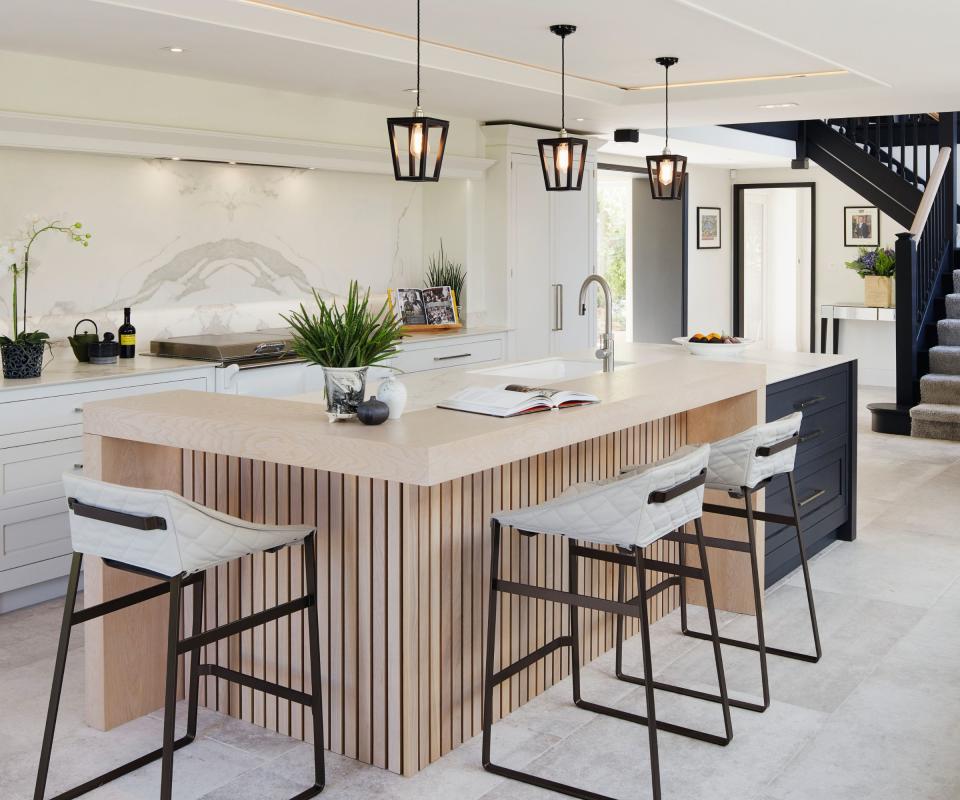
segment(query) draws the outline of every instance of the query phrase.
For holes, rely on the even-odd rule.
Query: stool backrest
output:
[[[713,443],[707,478],[708,484],[721,485],[734,489],[755,487],[762,481],[775,475],[787,473],[793,471],[803,413],[798,411],[773,421],[754,426],[736,435]]]
[[[202,506],[170,491],[144,489],[117,485],[70,473],[63,475],[65,493],[71,506],[70,521],[72,546],[75,552],[107,558],[133,567],[167,576],[198,571],[250,553],[262,551],[301,540],[312,531],[311,527],[264,525],[245,521]]]

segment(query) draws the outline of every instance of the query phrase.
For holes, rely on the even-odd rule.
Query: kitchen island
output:
[[[714,441],[765,419],[768,370],[781,380],[796,379],[845,363],[836,356],[786,356],[737,361],[699,360],[672,346],[626,344],[619,347],[617,372],[559,381],[600,397],[598,405],[503,420],[437,409],[434,404],[465,385],[499,385],[526,377],[543,383],[536,366],[461,369],[404,377],[413,403],[403,418],[370,429],[355,423],[328,424],[318,397],[282,400],[183,392],[91,403],[84,417],[85,473],[115,483],[173,490],[213,508],[256,521],[317,524],[319,534],[320,620],[328,744],[333,751],[410,775],[480,731],[482,650],[489,551],[488,522],[491,512],[548,500],[572,484],[614,475],[624,465],[656,461],[688,442]],[[160,706],[166,600],[160,597],[87,626],[87,721],[107,729]],[[301,552],[296,549],[240,559],[210,572],[204,613],[211,626],[297,596],[301,586]],[[303,614],[210,646],[204,659],[309,691]],[[210,677],[203,679],[202,702],[210,707],[298,738],[310,735],[300,706]],[[540,601],[511,596],[501,608],[499,649],[513,661],[552,638],[566,626],[559,609]],[[559,539],[512,537],[504,545],[502,574],[560,588],[567,568]],[[496,719],[521,705],[568,674],[567,655],[557,652],[502,683],[494,699]],[[718,607],[749,613],[753,610],[748,560],[721,550],[710,557]],[[91,558],[86,577],[87,604],[128,592],[148,580],[109,569]],[[607,614],[581,609],[582,657],[590,661],[613,646],[614,624]],[[581,590],[612,598],[616,590],[613,568],[595,564],[581,576]],[[746,538],[735,519],[707,517],[710,535]],[[583,352],[553,364],[559,374],[600,368]],[[675,586],[651,602],[653,620],[673,610],[679,597]],[[652,557],[674,560],[677,544],[658,543]]]

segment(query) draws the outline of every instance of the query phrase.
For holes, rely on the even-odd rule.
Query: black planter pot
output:
[[[2,363],[3,378],[8,379],[23,379],[40,377],[43,365],[44,343],[15,342],[8,344],[0,345],[0,359]]]

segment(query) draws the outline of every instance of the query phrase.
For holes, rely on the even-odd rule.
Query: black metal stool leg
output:
[[[790,493],[802,571],[804,579],[809,613],[815,648],[815,657],[806,656],[788,651],[769,651],[779,655],[786,655],[790,657],[799,658],[815,663],[819,661],[822,655],[822,651],[817,620],[810,573],[803,540],[794,474],[791,471],[788,475],[788,482]]]
[[[649,753],[651,769],[652,792],[654,800],[660,800],[661,793],[657,729],[655,706],[655,691],[653,674],[649,616],[647,606],[645,569],[642,549],[638,547],[635,550],[641,640],[643,651],[643,664],[647,725],[649,741]]]
[[[201,653],[199,647],[191,652],[190,661],[190,675],[188,693],[188,712],[186,737],[192,742],[196,737],[198,713],[199,687],[200,676],[199,671]],[[204,604],[205,573],[200,573],[200,577],[193,585],[192,633],[195,637],[202,632],[202,627]]]
[[[83,556],[79,553],[74,553],[67,588],[54,673],[41,749],[40,759],[34,795],[34,800],[43,800],[49,768],[68,651],[79,579]]]
[[[310,666],[311,671],[312,723],[313,728],[315,783],[313,787],[298,795],[290,800],[305,800],[320,793],[325,785],[325,753],[322,693],[322,682],[318,609],[318,595],[316,533],[314,532],[304,541],[304,555],[306,575],[306,588],[314,600],[305,610],[308,615]]]
[[[494,665],[495,648],[497,629],[497,611],[499,568],[500,561],[501,525],[495,520],[491,520],[491,551],[490,576],[488,588],[488,608],[486,649],[484,655],[483,699],[482,714],[482,764],[485,769],[496,772],[496,766],[491,763],[491,742]]]
[[[763,613],[763,588],[760,582],[755,519],[750,491],[744,490],[744,498],[747,521],[749,552],[751,567],[757,635],[757,650],[759,655],[762,687],[762,707],[749,709],[764,712],[770,706],[770,697],[769,682]]]
[[[160,800],[170,800],[172,793],[172,787],[177,689],[178,653],[180,622],[180,603],[183,575],[177,575],[170,579],[166,664],[163,739],[161,762]]]
[[[569,605],[569,629],[572,642],[570,654],[573,702],[578,706],[582,704],[581,687],[581,681],[579,625],[579,609],[573,605]],[[576,540],[569,539],[568,544],[568,590],[572,593],[578,592],[578,558],[574,551]]]

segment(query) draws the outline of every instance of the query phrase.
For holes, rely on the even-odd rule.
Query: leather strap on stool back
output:
[[[168,491],[141,489],[112,484],[70,473],[62,475],[66,496],[88,506],[143,517],[158,517],[165,521],[166,527],[149,530],[137,530],[127,526],[85,516],[72,510],[69,514],[73,552],[106,558],[166,576],[195,572],[249,554],[279,547],[303,540],[314,529],[303,526],[276,526],[255,524],[207,508]]]
[[[728,490],[739,490],[743,487],[752,488],[764,480],[775,475],[787,473],[793,471],[797,447],[795,442],[790,446],[763,456],[764,448],[776,449],[776,445],[786,442],[799,434],[802,422],[802,413],[798,411],[774,421],[752,427],[738,434],[712,444],[707,475],[707,487]]]
[[[500,512],[494,516],[502,524],[533,533],[558,534],[599,544],[644,547],[684,524],[701,516],[704,490],[702,482],[669,498],[659,498],[655,495],[694,480],[706,470],[710,449],[709,445],[683,447],[673,455],[654,464],[634,468],[609,479],[575,485],[553,500],[529,508]]]

